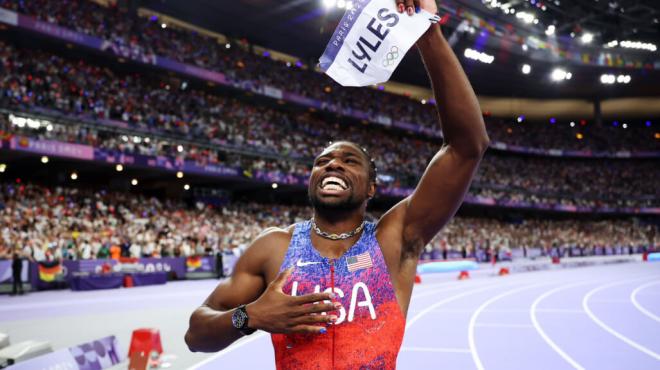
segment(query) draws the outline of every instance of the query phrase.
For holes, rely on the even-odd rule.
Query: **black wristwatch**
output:
[[[232,323],[235,328],[239,330],[242,334],[247,335],[254,333],[256,329],[249,328],[248,325],[249,318],[246,310],[245,305],[241,305],[235,309],[232,315]]]

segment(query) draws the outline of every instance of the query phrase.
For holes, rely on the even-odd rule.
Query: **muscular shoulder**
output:
[[[283,260],[287,249],[293,234],[294,224],[286,228],[271,227],[264,230],[258,235],[247,249],[241,259],[248,269],[254,272],[259,272],[270,281],[269,277],[275,276]]]

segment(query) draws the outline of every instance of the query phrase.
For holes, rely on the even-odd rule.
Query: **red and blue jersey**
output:
[[[327,334],[271,334],[278,369],[394,369],[405,329],[405,319],[398,304],[387,267],[375,234],[375,224],[367,223],[358,241],[342,256],[336,259],[325,258],[313,247],[310,236],[311,221],[295,224],[294,232],[280,271],[296,266],[283,288],[284,293],[296,296],[318,292],[334,292],[337,299],[343,306],[337,313],[338,319],[335,324],[328,326]]]

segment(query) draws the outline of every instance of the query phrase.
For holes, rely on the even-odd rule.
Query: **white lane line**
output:
[[[438,353],[436,352],[447,353],[452,353],[469,354],[470,350],[466,348],[465,349],[461,348],[449,348],[429,347],[402,347],[401,351],[418,352],[433,352]]]
[[[660,322],[660,317],[651,312],[645,308],[638,302],[637,297],[640,291],[653,285],[659,285],[660,281],[653,281],[642,285],[638,287],[632,292],[630,296],[630,300],[637,309],[644,314],[655,321]]]
[[[500,299],[505,297],[519,292],[525,290],[530,289],[544,285],[546,285],[549,283],[540,283],[542,284],[537,284],[520,287],[503,293],[491,298],[478,307],[471,317],[468,327],[468,337],[469,347],[471,351],[472,357],[478,370],[483,370],[484,367],[479,356],[476,348],[475,339],[475,326],[477,318],[486,307]]]
[[[475,327],[480,327],[501,328],[510,328],[529,329],[533,329],[534,327],[533,325],[525,324],[513,324],[491,323],[479,323],[475,325],[477,326]]]
[[[632,280],[626,280],[628,281],[618,282],[602,285],[591,290],[585,295],[582,301],[582,306],[589,318],[606,331],[627,344],[657,360],[660,360],[660,354],[659,354],[644,346],[634,341],[613,329],[598,318],[591,310],[589,306],[589,300],[594,294],[602,290],[615,286],[628,283]],[[634,279],[631,281],[638,280],[640,279]]]
[[[548,291],[536,298],[532,304],[529,312],[533,326],[545,342],[558,354],[574,368],[580,370],[584,370],[584,368],[559,347],[546,333],[538,322],[537,312],[549,312],[556,313],[558,312],[565,313],[565,310],[558,311],[558,309],[546,309],[544,310],[538,309],[538,305],[546,298],[560,291],[594,282],[581,282],[579,283],[569,284],[558,287]],[[571,313],[575,313],[575,310],[566,310]],[[584,312],[580,310],[579,313],[583,314]]]
[[[196,370],[209,363],[216,360],[221,357],[237,349],[254,341],[263,338],[269,334],[265,332],[261,331],[256,333],[251,336],[240,341],[236,342],[225,349],[217,353],[194,365],[186,369],[188,370]]]
[[[429,306],[425,309],[421,311],[411,319],[407,321],[405,330],[407,331],[412,325],[422,317],[436,308],[442,305],[461,298],[467,296],[485,291],[497,285],[498,283],[494,284],[491,284],[487,286],[476,289],[471,290],[458,294],[449,297],[439,301]]]

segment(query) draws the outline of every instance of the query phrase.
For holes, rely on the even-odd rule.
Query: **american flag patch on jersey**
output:
[[[369,268],[373,266],[371,258],[369,252],[366,252],[356,256],[351,256],[347,258],[347,267],[349,272],[353,272],[358,270],[363,269]]]

